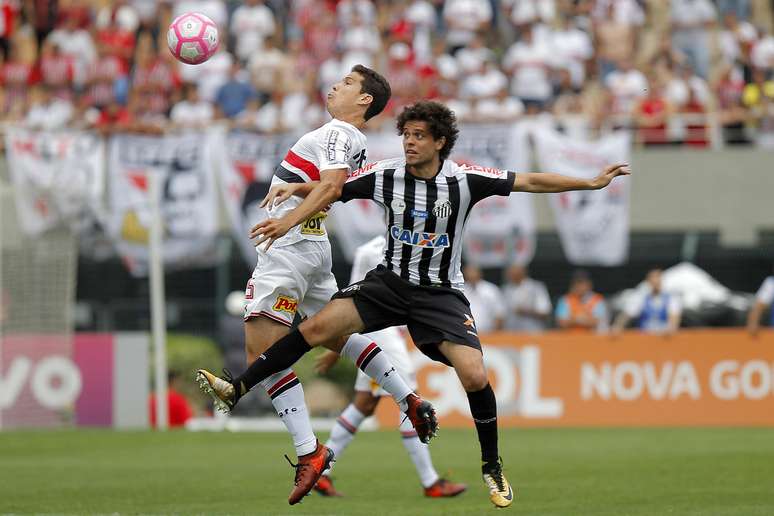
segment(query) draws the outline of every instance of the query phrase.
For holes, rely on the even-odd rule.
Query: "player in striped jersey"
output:
[[[304,200],[296,198],[279,206],[268,206],[268,219],[258,224],[262,234],[255,244],[258,255],[255,269],[246,289],[245,326],[247,364],[262,360],[262,354],[271,344],[287,334],[296,314],[306,318],[320,311],[338,289],[331,267],[331,252],[324,223],[326,207],[340,196],[342,187],[351,171],[359,168],[366,160],[366,139],[360,130],[368,120],[382,111],[390,98],[390,85],[380,74],[358,64],[328,93],[327,108],[334,120],[302,136],[275,170],[272,185],[308,184],[313,186]],[[333,451],[318,442],[310,423],[302,386],[288,365],[254,383],[243,382],[241,377],[234,379],[226,372],[223,379],[205,370],[198,370],[197,377],[200,387],[212,397],[218,409],[228,413],[242,396],[258,383],[265,389],[279,415],[292,435],[298,458],[295,481],[289,499],[291,505],[300,501],[312,488],[333,459]],[[360,334],[337,339],[335,350],[353,360],[359,368],[392,395],[425,442],[433,435],[436,425],[432,406],[418,397],[395,370],[388,356],[370,339]]]
[[[360,426],[367,417],[373,415],[382,397],[388,395],[375,382],[361,371],[358,371],[353,402],[347,406],[337,419],[326,445],[333,450],[338,462],[343,452],[353,440]],[[457,496],[466,490],[466,485],[441,478],[434,468],[428,446],[420,441],[410,422],[402,417],[399,426],[403,444],[415,467],[426,496],[436,498]],[[415,372],[407,348],[407,343],[400,328],[392,327],[365,335],[380,345],[382,351],[389,355],[396,370],[407,381],[412,388],[416,388]],[[350,281],[352,283],[362,280],[368,272],[381,262],[386,241],[383,236],[379,236],[358,247],[355,252]],[[315,487],[316,491],[324,496],[341,496],[334,487],[329,471],[323,474]],[[340,355],[330,351],[318,358],[317,367],[318,372],[325,373],[335,364]]]
[[[265,359],[254,363],[242,377],[250,384],[290,365],[314,347],[351,332],[372,331],[405,324],[418,348],[429,357],[453,367],[467,394],[482,453],[482,476],[489,490],[491,502],[499,507],[510,506],[514,493],[503,473],[498,451],[496,401],[485,370],[475,323],[464,295],[460,260],[465,220],[475,203],[491,195],[508,195],[513,191],[541,193],[605,188],[615,177],[630,174],[626,164],[607,166],[594,180],[578,179],[550,173],[520,173],[473,166],[461,166],[447,160],[458,135],[454,114],[441,103],[424,101],[404,109],[398,119],[398,131],[403,137],[404,157],[374,163],[354,172],[343,189],[342,201],[358,198],[373,199],[385,209],[388,232],[383,262],[362,281],[341,290],[326,307],[276,343],[264,353]],[[290,195],[304,195],[312,189],[308,184],[274,189],[269,195],[269,202],[280,201]]]

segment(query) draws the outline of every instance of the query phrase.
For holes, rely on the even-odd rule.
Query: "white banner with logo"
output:
[[[248,236],[250,228],[261,219],[259,204],[268,192],[275,168],[282,160],[299,135],[294,133],[275,135],[259,135],[255,133],[238,131],[227,134],[214,134],[213,148],[219,173],[221,189],[233,235],[247,264],[252,268],[257,260],[255,249]]]
[[[557,223],[564,252],[571,263],[578,265],[596,265],[611,266],[623,264],[628,259],[629,237],[629,211],[630,177],[617,178],[606,188],[596,191],[574,191],[551,195],[550,201]],[[630,134],[623,132],[612,134],[595,141],[579,141],[570,139],[551,129],[541,129],[535,132],[536,151],[541,170],[576,177],[590,179],[599,174],[604,167],[610,164],[629,162],[631,143]]]
[[[532,260],[535,250],[535,219],[531,196],[525,193],[513,193],[508,197],[492,196],[475,205],[468,220],[464,247],[465,259],[482,267],[500,267],[510,263],[526,264]],[[459,138],[452,153],[452,158],[455,162],[490,167],[518,172],[526,172],[530,164],[530,155],[526,128],[519,125],[471,124],[461,126]]]
[[[168,268],[180,268],[213,265],[216,261],[215,245],[218,226],[217,191],[211,158],[211,145],[215,140],[202,131],[161,136],[117,135],[111,139],[109,153],[109,196],[110,212],[107,226],[108,232],[131,272],[136,275],[147,275],[149,225],[150,219],[149,176],[156,173],[161,179],[161,208],[163,224],[163,257]]]
[[[6,153],[8,166],[15,190],[15,198],[19,221],[23,230],[28,234],[37,235],[63,224],[73,224],[101,213],[105,182],[104,167],[105,146],[102,138],[93,133],[75,131],[43,132],[10,126],[6,131]]]

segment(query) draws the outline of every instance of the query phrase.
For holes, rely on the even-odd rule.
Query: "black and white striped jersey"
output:
[[[511,192],[515,178],[515,173],[492,168],[460,165],[449,160],[444,161],[437,175],[430,179],[417,178],[406,171],[404,157],[372,163],[352,173],[344,187],[341,200],[345,202],[352,199],[373,199],[385,209],[387,232],[383,264],[390,270],[416,285],[449,287],[463,290],[461,262],[464,227],[471,209],[476,202],[493,195],[508,196]]]

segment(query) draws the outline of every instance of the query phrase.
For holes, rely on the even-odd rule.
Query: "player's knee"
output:
[[[330,340],[330,336],[326,332],[326,324],[322,323],[316,316],[306,320],[298,327],[307,342],[312,348],[323,344]]]
[[[482,366],[481,368],[476,368],[466,372],[460,376],[460,379],[466,392],[475,392],[484,389],[488,383],[488,379],[485,370]]]

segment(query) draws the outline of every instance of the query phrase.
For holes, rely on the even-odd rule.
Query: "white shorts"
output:
[[[396,370],[407,383],[410,388],[416,391],[417,385],[415,372],[409,356],[405,339],[397,327],[392,327],[364,335],[370,338],[387,354]],[[380,388],[378,384],[368,376],[359,369],[355,383],[355,391],[368,392],[377,397],[382,396],[387,396],[390,394]]]
[[[303,317],[308,317],[320,311],[338,290],[335,278],[331,271],[332,260],[329,241],[317,241],[303,240],[293,244],[269,248],[268,252],[259,249],[257,264],[246,287],[245,320],[259,316],[264,316],[288,326],[292,323],[297,312]]]

